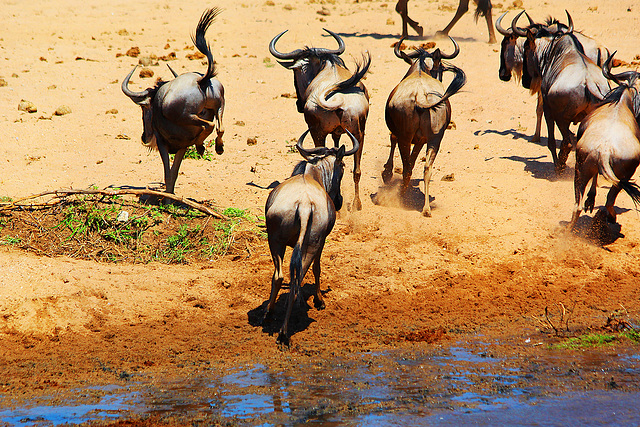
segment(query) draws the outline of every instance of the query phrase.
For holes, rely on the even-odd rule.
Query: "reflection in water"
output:
[[[640,392],[640,358],[637,354],[613,355],[604,350],[572,354],[547,352],[544,357],[496,357],[491,353],[496,349],[489,344],[475,343],[468,346],[456,346],[442,349],[432,348],[411,353],[365,353],[348,360],[298,361],[287,369],[275,368],[262,364],[232,371],[221,377],[202,377],[173,383],[141,380],[127,387],[115,387],[78,391],[86,398],[62,405],[56,400],[39,399],[37,406],[0,410],[0,422],[12,426],[75,423],[101,419],[124,419],[136,415],[163,415],[204,416],[252,425],[274,425],[318,422],[323,424],[377,426],[429,424],[450,425],[479,424],[529,424],[534,420],[539,425],[578,424],[614,423],[627,424],[640,421],[636,410]],[[99,397],[90,401],[85,397],[92,392],[100,392]],[[584,392],[585,384],[591,384],[592,391]],[[592,385],[606,377],[600,387]]]

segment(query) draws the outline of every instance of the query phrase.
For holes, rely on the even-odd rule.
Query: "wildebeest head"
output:
[[[299,163],[294,169],[292,175],[304,174],[307,170],[308,166],[312,166],[318,171],[321,182],[332,200],[337,211],[342,208],[343,200],[340,189],[341,180],[344,174],[344,158],[353,155],[358,151],[360,144],[353,134],[347,128],[345,131],[352,141],[353,145],[352,149],[347,152],[344,144],[338,148],[317,147],[306,149],[302,146],[304,139],[310,130],[309,129],[301,135],[296,145],[296,148],[305,160]]]
[[[269,45],[270,53],[279,60],[278,62],[286,68],[291,69],[294,73],[294,85],[296,89],[298,111],[301,112],[304,104],[303,96],[307,88],[311,82],[326,65],[328,63],[334,66],[339,66],[346,69],[344,61],[339,57],[345,50],[345,44],[341,37],[332,31],[325,29],[338,43],[338,48],[334,50],[322,48],[312,48],[308,47],[294,50],[288,53],[283,53],[278,51],[275,46],[278,41],[288,30],[282,32],[273,38]]]
[[[419,47],[408,53],[401,50],[401,46],[406,37],[402,37],[394,46],[394,53],[398,58],[402,59],[411,66],[407,74],[408,75],[415,71],[416,68],[423,72],[429,73],[434,78],[442,81],[443,66],[442,65],[442,59],[453,59],[459,54],[460,50],[458,45],[453,38],[449,36],[454,46],[454,51],[450,54],[445,54],[438,48],[429,53],[424,47]]]
[[[161,81],[157,82],[153,88],[148,88],[141,92],[134,92],[128,88],[128,84],[131,77],[137,68],[137,65],[126,77],[123,81],[121,86],[123,93],[129,97],[134,102],[142,108],[143,127],[142,142],[144,146],[151,147],[156,146],[156,140],[152,125],[153,119],[153,100],[159,88],[167,82]]]
[[[511,27],[506,29],[502,27],[502,20],[508,12],[504,12],[496,21],[495,25],[498,32],[504,36],[501,45],[500,59],[499,78],[504,81],[509,81],[511,78],[514,71],[517,73],[522,71],[517,69],[523,65],[517,60],[517,56],[521,54],[521,46],[517,46],[519,38],[519,35],[515,33]],[[535,24],[524,10],[518,17],[524,12],[529,20],[530,28]]]

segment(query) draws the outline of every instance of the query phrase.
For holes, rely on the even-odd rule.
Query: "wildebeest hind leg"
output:
[[[315,280],[316,292],[314,296],[314,306],[318,309],[325,309],[325,303],[321,291],[320,287],[321,265],[320,260],[322,252],[321,248],[316,255],[313,264],[313,271]]]
[[[616,223],[616,213],[614,208],[614,204],[617,197],[622,188],[619,184],[615,184],[611,186],[611,187],[607,195],[606,206],[605,204],[608,215],[608,219],[613,223]]]
[[[393,176],[393,163],[395,150],[397,143],[397,139],[394,134],[390,134],[390,139],[391,145],[389,158],[388,159],[384,166],[384,169],[382,173],[382,177],[384,184],[388,184]]]
[[[439,145],[439,140],[438,142],[438,146],[434,146],[429,143],[426,155],[426,160],[424,170],[424,174],[425,196],[424,206],[422,212],[423,216],[427,217],[431,217],[431,213],[429,192],[429,188],[430,180],[432,173],[432,165],[435,160],[437,153]]]
[[[186,151],[186,147],[177,151],[174,157],[173,163],[169,172],[169,179],[166,183],[166,191],[172,194],[174,193],[175,185],[177,178],[179,169],[183,158]]]
[[[556,169],[560,171],[566,167],[566,163],[573,146],[575,146],[575,137],[569,129],[569,122],[558,122],[558,127],[563,137],[560,147],[558,155],[558,163]]]
[[[282,261],[286,247],[285,245],[278,245],[274,243],[269,243],[270,248],[274,265],[274,272],[272,278],[270,295],[269,300],[263,315],[262,322],[267,320],[275,302],[279,291],[282,285],[283,281]]]

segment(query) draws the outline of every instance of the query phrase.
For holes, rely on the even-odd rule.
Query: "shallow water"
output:
[[[282,371],[260,363],[216,378],[203,377],[171,382],[149,381],[143,377],[125,387],[115,386],[100,389],[78,390],[74,399],[63,400],[53,395],[23,407],[0,410],[0,422],[12,426],[76,424],[94,420],[123,420],[148,415],[188,420],[194,418],[254,425],[291,425],[300,423],[375,426],[431,424],[446,425],[565,425],[640,424],[637,405],[640,398],[640,357],[633,353],[617,354],[607,350],[571,354],[550,351],[543,357],[493,356],[494,346],[482,343],[410,352],[365,353],[348,360],[313,361]]]

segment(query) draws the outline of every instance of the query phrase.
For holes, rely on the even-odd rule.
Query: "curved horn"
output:
[[[323,29],[328,33],[337,41],[339,46],[336,50],[322,49],[320,50],[323,52],[331,54],[340,55],[345,51],[345,46],[344,42],[340,36],[333,32],[327,29]]]
[[[613,53],[609,55],[602,67],[602,72],[605,77],[606,78],[620,84],[621,81],[629,81],[633,76],[637,75],[637,72],[629,71],[617,74],[612,74],[611,69],[613,57],[618,51],[614,51]]]
[[[178,77],[178,74],[173,70],[171,66],[167,63],[167,65],[172,74],[173,74],[174,78]]]
[[[401,50],[400,51],[400,46],[401,46],[406,37],[407,36],[404,36],[395,44],[394,49],[394,53],[398,58],[402,59],[410,65],[412,64],[412,56],[408,54]]]
[[[525,10],[525,15],[528,19],[530,27],[531,26],[535,24],[535,23],[532,19]]]
[[[131,99],[137,104],[139,104],[143,102],[147,99],[149,95],[149,91],[148,89],[144,91],[140,92],[136,92],[132,91],[128,88],[128,84],[131,77],[137,68],[137,64],[133,70],[129,73],[123,81],[121,87],[123,93]]]
[[[513,33],[513,31],[510,27],[507,31],[502,27],[501,22],[504,17],[508,12],[509,11],[505,12],[496,20],[495,25],[496,28],[498,32],[504,36],[511,36]]]
[[[278,59],[285,60],[290,60],[297,59],[303,49],[297,49],[291,52],[287,53],[282,53],[276,50],[275,46],[277,42],[283,34],[284,34],[289,30],[285,30],[276,36],[272,39],[269,45],[269,50],[272,55]]]
[[[443,53],[441,53],[441,58],[448,59],[452,59],[456,57],[460,52],[460,49],[458,45],[454,39],[450,36],[448,36],[449,38],[452,42],[454,46],[454,51],[453,53],[448,55]]]
[[[353,148],[345,153],[344,156],[345,157],[355,154],[359,149],[360,148],[360,144],[359,142],[351,132],[347,129],[345,129],[345,131],[352,141],[353,145]]]
[[[569,24],[567,26],[570,28],[566,31],[569,33],[572,33],[573,31],[573,19],[571,19],[571,15],[569,15],[569,11],[566,9],[564,10],[567,15],[567,19],[569,20]]]
[[[515,35],[519,36],[520,37],[526,37],[527,33],[524,29],[517,27],[517,22],[521,16],[521,15],[526,12],[523,10],[513,19],[511,25],[511,29]]]
[[[308,128],[300,137],[297,142],[296,147],[300,154],[307,160],[314,155],[323,154],[327,151],[327,147],[316,147],[312,149],[306,149],[302,147],[303,140],[310,131]]]

